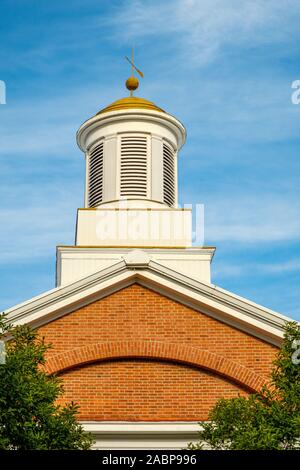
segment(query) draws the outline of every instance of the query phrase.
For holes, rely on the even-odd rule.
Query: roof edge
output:
[[[6,310],[9,321],[18,324],[28,323],[35,327],[40,326],[75,310],[94,301],[98,300],[135,283],[140,284],[216,319],[276,345],[281,344],[285,322],[293,320],[287,317],[216,286],[195,280],[151,260],[146,254],[138,256],[128,255],[111,266],[80,280],[67,285],[53,289],[18,305]]]

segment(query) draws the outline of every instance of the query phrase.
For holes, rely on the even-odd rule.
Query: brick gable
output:
[[[246,393],[259,388],[268,377],[277,348],[261,340],[183,305],[147,288],[135,284],[51,322],[38,329],[54,347],[49,353],[49,372],[59,372],[65,381],[66,398],[81,404],[81,419],[126,420],[206,420],[208,411],[218,398],[235,396],[239,393]]]

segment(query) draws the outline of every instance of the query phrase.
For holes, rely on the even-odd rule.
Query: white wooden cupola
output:
[[[136,97],[128,97],[117,101],[101,111],[82,125],[77,134],[77,143],[86,155],[86,180],[85,203],[86,208],[105,206],[117,207],[120,201],[126,200],[130,206],[141,207],[151,207],[166,206],[176,208],[178,204],[177,185],[177,155],[185,140],[186,133],[184,127],[178,120],[149,101]]]
[[[84,153],[86,163],[85,206],[77,210],[75,246],[58,247],[57,256],[57,285],[64,285],[84,277],[115,264],[132,258],[132,267],[138,269],[144,264],[146,259],[155,261],[171,270],[177,270],[188,275],[192,272],[195,279],[210,283],[210,263],[215,249],[192,246],[192,207],[179,207],[177,183],[177,160],[179,152],[186,139],[186,131],[180,121],[148,100],[134,96],[132,92],[138,85],[137,77],[131,76],[126,83],[127,88],[131,91],[130,96],[115,101],[82,124],[77,133],[77,143]],[[127,276],[126,271],[122,275]]]
[[[86,176],[84,208],[78,210],[76,230],[76,246],[151,247],[165,246],[180,247],[191,246],[192,242],[191,209],[182,209],[178,206],[177,165],[178,154],[186,139],[186,131],[180,121],[151,102],[142,98],[133,96],[133,91],[139,86],[136,77],[132,76],[125,83],[131,95],[115,101],[82,124],[77,133],[77,143],[84,153],[86,162]]]

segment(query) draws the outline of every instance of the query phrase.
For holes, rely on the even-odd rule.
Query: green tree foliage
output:
[[[77,423],[76,418],[78,407],[73,403],[62,406],[57,405],[56,401],[63,393],[62,381],[57,377],[47,375],[42,367],[45,363],[45,353],[50,347],[36,331],[27,326],[20,326],[13,328],[5,322],[5,318],[0,316],[0,339],[5,336],[10,338],[6,343],[6,362],[0,364],[0,449],[5,450],[73,450],[90,449],[92,442],[91,436],[84,433],[82,426]]]
[[[253,394],[248,397],[239,397],[232,399],[220,399],[210,413],[209,422],[201,424],[201,430],[199,434],[199,441],[195,444],[189,444],[190,449],[202,449],[207,447],[218,450],[283,450],[300,449],[300,356],[298,352],[300,347],[300,326],[295,322],[288,322],[285,327],[285,333],[282,346],[274,362],[270,385],[262,389],[260,393]]]

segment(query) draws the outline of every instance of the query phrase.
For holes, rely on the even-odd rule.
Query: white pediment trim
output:
[[[137,253],[136,255],[122,260],[109,267],[76,282],[46,292],[23,303],[6,310],[9,320],[15,324],[30,324],[36,328],[94,301],[98,300],[135,283],[142,285],[216,319],[275,345],[279,345],[282,341],[284,324],[291,319],[273,311],[211,284],[201,282],[179,273]]]

